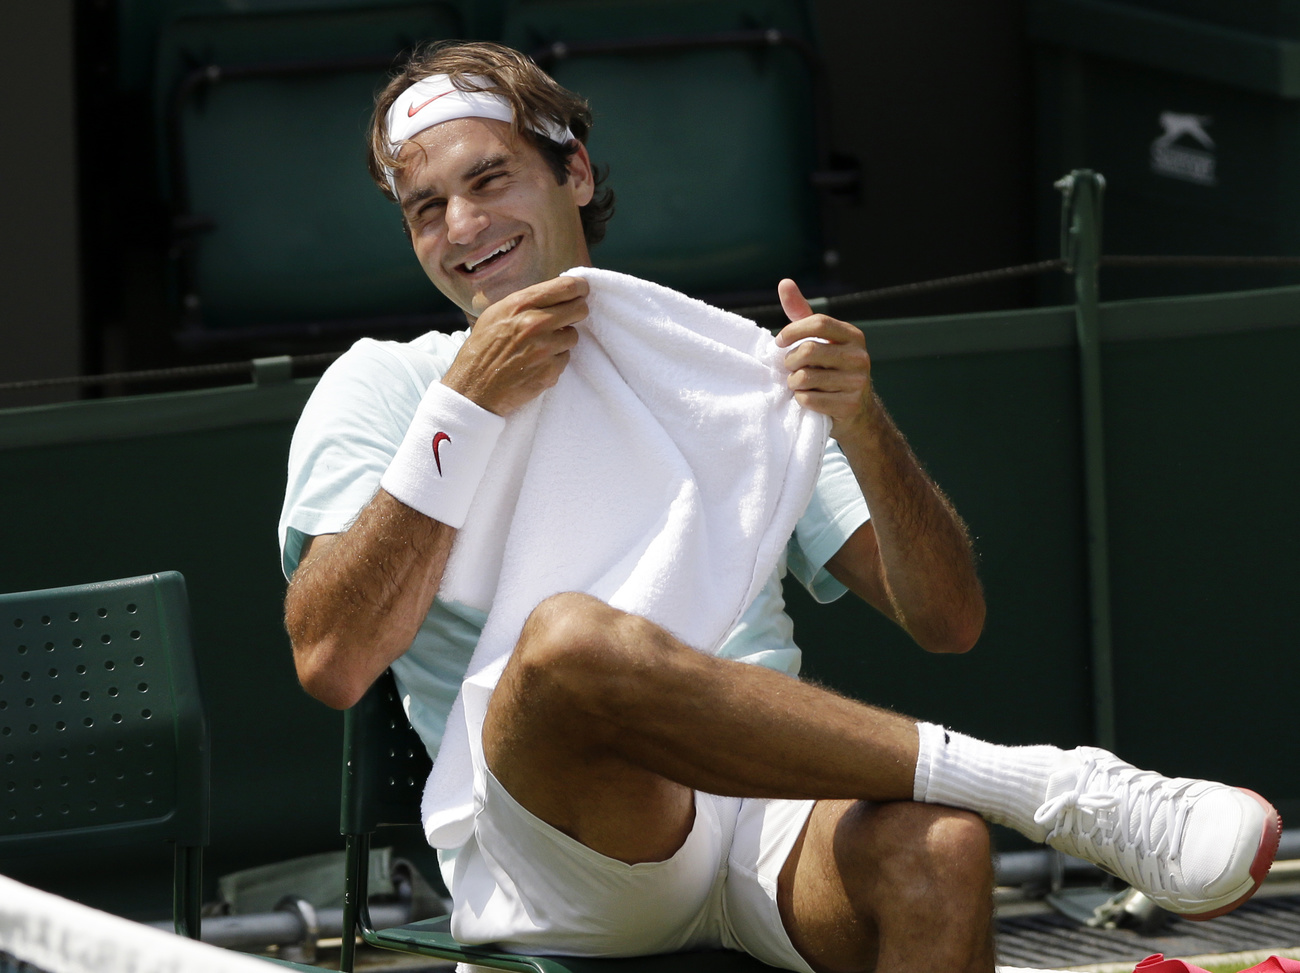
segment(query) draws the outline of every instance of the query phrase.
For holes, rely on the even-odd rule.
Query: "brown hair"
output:
[[[373,179],[388,199],[397,201],[387,179],[385,168],[400,169],[400,163],[389,150],[385,116],[396,99],[411,85],[427,76],[447,74],[457,88],[466,91],[484,91],[502,96],[513,110],[512,133],[527,139],[537,148],[561,186],[568,180],[568,161],[578,148],[573,142],[563,146],[536,131],[554,126],[569,128],[579,142],[585,145],[592,125],[592,114],[586,100],[560,86],[528,58],[513,49],[489,42],[441,41],[425,44],[413,51],[377,97],[370,127],[368,165]],[[614,209],[613,191],[602,185],[608,173],[596,172],[596,192],[591,201],[579,210],[586,243],[594,245],[602,240]]]

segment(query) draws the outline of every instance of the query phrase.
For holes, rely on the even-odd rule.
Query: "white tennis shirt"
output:
[[[287,579],[296,570],[305,538],[344,531],[374,496],[426,389],[445,373],[470,331],[449,334],[432,332],[407,343],[361,339],[325,372],[307,403],[295,431],[290,449],[286,495],[279,525],[282,567]],[[776,570],[716,653],[720,657],[764,666],[796,676],[802,655],[794,641],[793,625],[785,610],[781,579],[789,571],[821,602],[833,601],[847,590],[825,570],[825,564],[869,517],[866,503],[844,455],[832,439],[828,445],[816,488]],[[409,650],[391,665],[412,723],[432,756],[436,756],[447,720],[487,615],[478,609],[436,598]]]

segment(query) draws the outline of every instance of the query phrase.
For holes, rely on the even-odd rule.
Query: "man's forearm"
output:
[[[354,704],[384,669],[410,647],[439,587],[457,528],[464,518],[506,416],[556,383],[579,336],[574,325],[586,318],[589,283],[582,278],[562,276],[526,287],[491,305],[472,324],[471,332],[444,376],[428,388],[381,482],[383,486],[346,532],[316,538],[295,573],[287,592],[285,622],[292,642],[299,679],[308,692],[329,705],[344,709]],[[454,443],[461,452],[457,471],[443,470],[449,459],[443,443]]]
[[[291,641],[300,682],[311,695],[338,709],[354,705],[384,669],[409,648],[437,592],[456,531],[406,506],[381,489],[351,527],[339,534],[318,538],[292,578],[286,598],[285,622]]]
[[[860,484],[871,513],[887,595],[897,620],[921,646],[934,651],[964,651],[972,646],[982,629],[985,609],[968,532],[951,503],[925,472],[878,398],[873,396],[873,407],[837,427],[836,436]]]

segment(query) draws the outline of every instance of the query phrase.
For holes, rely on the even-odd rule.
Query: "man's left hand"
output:
[[[833,420],[832,435],[838,436],[847,424],[868,418],[875,407],[871,378],[871,362],[861,330],[848,323],[814,312],[793,280],[783,279],[777,287],[782,308],[791,321],[775,338],[779,347],[788,347],[802,341],[786,355],[785,363],[790,372],[788,384],[798,402],[805,407],[828,416]]]

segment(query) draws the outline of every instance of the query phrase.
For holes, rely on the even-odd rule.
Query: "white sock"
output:
[[[991,822],[1011,827],[1035,841],[1042,841],[1046,829],[1034,823],[1034,813],[1046,800],[1050,777],[1066,756],[1060,749],[1047,745],[1012,747],[988,743],[933,724],[917,722],[920,745],[914,783],[914,800],[948,805],[978,813]]]

